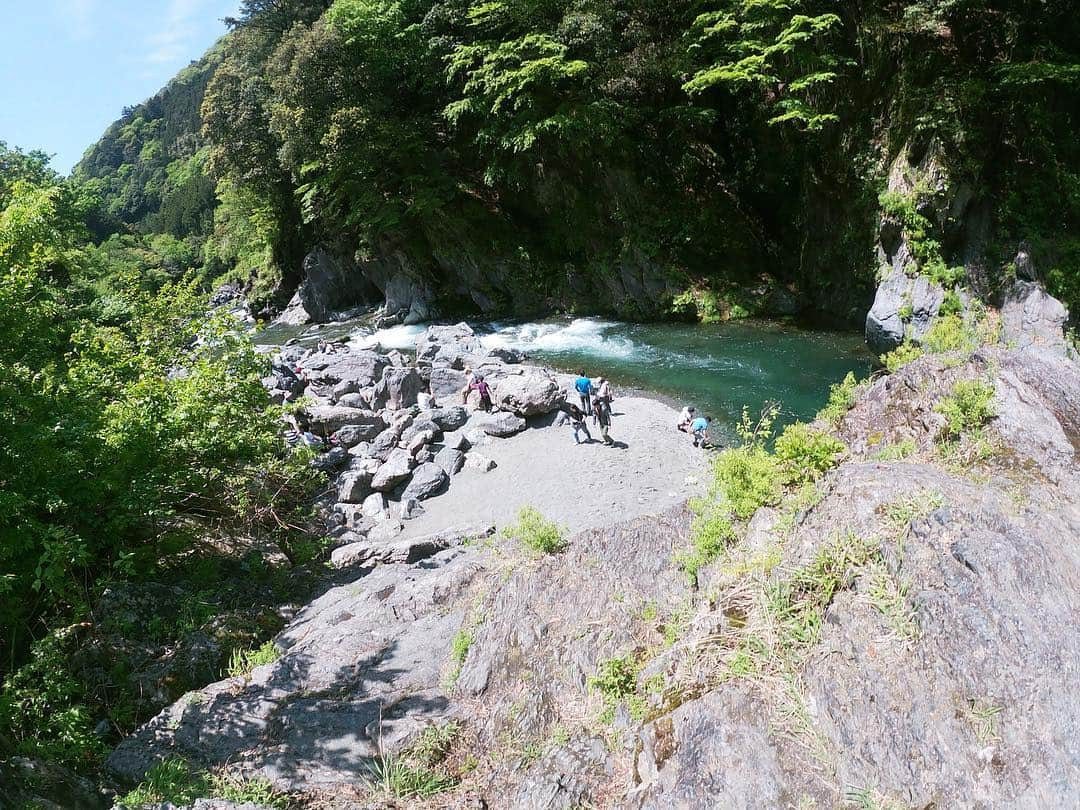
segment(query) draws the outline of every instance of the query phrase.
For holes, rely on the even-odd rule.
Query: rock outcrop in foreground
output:
[[[684,507],[577,534],[563,552],[538,556],[478,525],[362,556],[354,582],[331,589],[300,612],[276,639],[279,660],[185,696],[121,745],[108,761],[115,776],[136,782],[155,761],[175,756],[268,779],[280,790],[336,807],[403,806],[520,808],[997,807],[1068,807],[1080,800],[1080,502],[1080,367],[1059,352],[997,346],[962,356],[926,356],[867,385],[831,429],[848,447],[845,460],[813,486],[758,511],[692,586],[678,561],[690,544],[693,517]],[[373,773],[385,774],[388,763],[415,762],[418,739],[431,757],[431,738],[442,739],[433,767],[457,783],[426,799],[388,795]],[[976,435],[954,439],[939,404],[971,379],[991,385],[994,416]]]

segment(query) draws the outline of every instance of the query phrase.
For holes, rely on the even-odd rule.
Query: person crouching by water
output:
[[[574,386],[581,400],[581,410],[587,415],[592,415],[591,399],[592,395],[592,383],[582,370],[575,382]]]
[[[609,437],[609,431],[611,423],[611,411],[610,404],[605,400],[598,396],[593,399],[593,410],[596,422],[599,427],[602,438],[605,444],[609,445],[613,444],[613,440]]]
[[[569,419],[574,436],[575,444],[581,444],[579,433],[584,433],[587,442],[592,442],[592,437],[588,429],[586,422],[586,414],[576,405],[571,404],[568,411]]]
[[[677,429],[683,432],[689,432],[690,424],[695,418],[696,414],[696,410],[694,406],[686,406],[681,411],[677,425]]]
[[[468,390],[473,390],[477,391],[479,398],[479,409],[485,411],[490,411],[492,406],[491,392],[490,388],[482,375],[476,375],[470,384]]]
[[[712,420],[712,416],[696,417],[690,424],[690,431],[693,437],[693,443],[695,447],[705,447],[710,443],[709,430]]]

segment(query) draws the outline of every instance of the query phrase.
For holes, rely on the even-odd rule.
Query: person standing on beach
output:
[[[592,415],[591,397],[592,393],[592,382],[585,374],[584,370],[581,370],[578,377],[575,382],[575,389],[579,395],[581,402],[581,410],[587,415]]]
[[[609,445],[613,444],[613,440],[609,437],[609,431],[611,423],[611,411],[610,404],[605,400],[597,396],[593,402],[593,406],[596,422],[600,429],[601,436],[605,444]]]
[[[597,393],[597,397],[608,405],[609,409],[613,401],[613,396],[609,382],[603,377],[599,377],[597,380],[598,388]]]

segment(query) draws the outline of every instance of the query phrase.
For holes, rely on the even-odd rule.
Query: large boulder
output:
[[[356,470],[343,473],[338,481],[338,501],[345,503],[362,503],[369,493],[373,474],[368,470]]]
[[[391,365],[388,358],[371,350],[351,350],[336,352],[313,352],[302,358],[300,364],[311,383],[328,386],[332,394],[333,388],[344,381],[352,381],[358,390],[376,384],[381,378],[384,370]]]
[[[525,419],[508,412],[499,412],[484,415],[475,419],[475,426],[486,435],[502,438],[511,436],[525,429],[526,425]]]
[[[878,287],[873,304],[866,317],[865,336],[869,348],[877,354],[884,354],[899,346],[906,337],[919,341],[930,328],[944,299],[944,290],[937,284],[922,276],[909,277],[902,271],[891,270]]]
[[[469,360],[485,357],[486,351],[470,326],[464,322],[453,325],[437,325],[429,326],[425,333],[416,340],[416,356],[418,364],[433,366],[448,366],[460,370],[467,365],[476,365]]]
[[[439,429],[445,432],[458,430],[468,421],[469,413],[467,408],[461,405],[451,405],[432,409],[425,414],[426,418],[437,425]]]
[[[389,492],[409,478],[415,464],[413,456],[406,450],[398,448],[393,450],[373,478],[370,484],[372,490],[382,492]]]
[[[358,441],[373,439],[386,428],[386,423],[379,415],[356,408],[333,405],[315,405],[306,407],[305,412],[315,433],[329,435],[347,426],[353,427],[359,437]]]
[[[1001,310],[1002,342],[1020,349],[1032,348],[1063,356],[1067,354],[1068,346],[1064,336],[1064,328],[1069,316],[1068,311],[1061,302],[1049,295],[1036,282],[1017,280],[1005,294]]]
[[[340,428],[332,435],[337,444],[346,448],[351,448],[355,447],[363,442],[372,440],[381,432],[376,422],[371,424],[347,424]]]
[[[375,386],[372,405],[376,409],[388,408],[392,410],[398,410],[411,407],[417,403],[417,397],[425,388],[424,380],[416,369],[392,366],[384,371],[382,378],[379,383]]]
[[[496,405],[519,416],[527,417],[545,414],[557,409],[564,400],[563,392],[557,382],[541,370],[529,369],[520,374],[507,376],[496,384],[493,394]]]
[[[403,503],[411,499],[419,501],[433,496],[441,492],[448,483],[449,477],[446,471],[440,465],[431,462],[419,465],[413,472],[412,479],[404,491],[401,499]]]
[[[445,366],[437,366],[430,369],[429,389],[437,403],[460,402],[467,380],[466,372]]]
[[[445,447],[434,456],[434,463],[444,470],[450,476],[456,475],[461,470],[465,463],[465,455],[461,450],[450,447]]]

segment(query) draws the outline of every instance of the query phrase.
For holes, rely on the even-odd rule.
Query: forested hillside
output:
[[[1080,267],[1080,147],[1074,135],[1080,107],[1080,26],[1070,3],[1009,0],[887,3],[534,0],[248,0],[228,37],[157,96],[113,126],[75,172],[104,182],[104,223],[117,220],[139,234],[175,237],[201,249],[188,260],[206,266],[207,277],[243,280],[256,309],[269,313],[283,306],[302,279],[305,255],[320,246],[354,277],[408,292],[442,310],[502,312],[566,307],[643,317],[736,315],[759,308],[791,309],[790,296],[762,294],[790,284],[799,306],[857,320],[873,295],[881,219],[892,219],[918,243],[917,264],[964,268],[943,278],[992,295],[1023,240],[1056,293],[1077,308]],[[883,194],[896,158],[933,166],[935,182],[910,189],[907,200]]]

